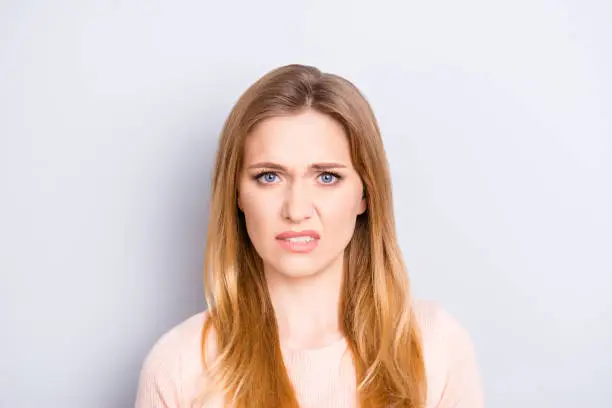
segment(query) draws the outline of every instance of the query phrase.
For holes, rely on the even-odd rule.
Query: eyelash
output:
[[[334,182],[328,183],[321,183],[324,185],[333,185],[338,183],[342,178],[342,176],[337,173],[329,171],[325,171],[320,173],[319,176],[324,175],[329,175],[334,176],[336,180]],[[266,183],[261,181],[262,177],[268,174],[272,174],[276,176],[278,176],[279,175],[275,172],[271,171],[263,171],[254,176],[253,179],[260,183],[264,185],[270,184],[274,184],[272,183]]]

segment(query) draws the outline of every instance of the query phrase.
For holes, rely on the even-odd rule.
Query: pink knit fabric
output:
[[[472,343],[468,334],[455,318],[434,302],[418,301],[413,305],[422,331],[428,387],[427,408],[484,408],[484,399],[480,375]],[[186,320],[162,336],[150,351],[144,362],[141,372],[135,408],[191,408],[191,400],[199,390],[198,385],[201,378],[200,333],[207,312],[202,312]],[[321,348],[304,350],[283,350],[284,361],[293,383],[301,408],[356,408],[356,381],[353,364],[343,339]],[[222,408],[222,396],[208,404],[205,408]]]

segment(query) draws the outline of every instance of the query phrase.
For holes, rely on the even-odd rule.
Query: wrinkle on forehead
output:
[[[274,162],[289,168],[305,169],[313,163],[326,162],[334,162],[341,163],[348,167],[352,167],[348,138],[341,124],[329,116],[313,110],[309,110],[293,115],[273,117],[265,120],[256,126],[246,139],[244,149],[244,163],[247,165],[258,162]]]

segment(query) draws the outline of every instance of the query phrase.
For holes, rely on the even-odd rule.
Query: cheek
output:
[[[255,247],[257,247],[260,240],[259,237],[265,236],[268,232],[267,230],[273,225],[273,220],[276,209],[274,207],[276,200],[271,199],[264,194],[255,194],[248,190],[244,190],[240,195],[240,206],[244,214],[248,233]]]
[[[332,196],[320,203],[320,210],[326,230],[332,228],[337,229],[338,233],[345,233],[347,229],[351,230],[354,226],[356,218],[360,211],[361,195],[358,191],[352,190],[336,196]]]
[[[356,186],[351,186],[351,188],[344,188],[332,197],[331,196],[328,205],[329,211],[345,217],[349,217],[356,216],[360,209],[360,204],[362,201],[362,191]]]

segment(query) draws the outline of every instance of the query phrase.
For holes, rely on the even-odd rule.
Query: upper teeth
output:
[[[310,236],[301,236],[299,237],[295,237],[287,238],[286,240],[293,242],[308,242],[313,240],[314,238]]]

